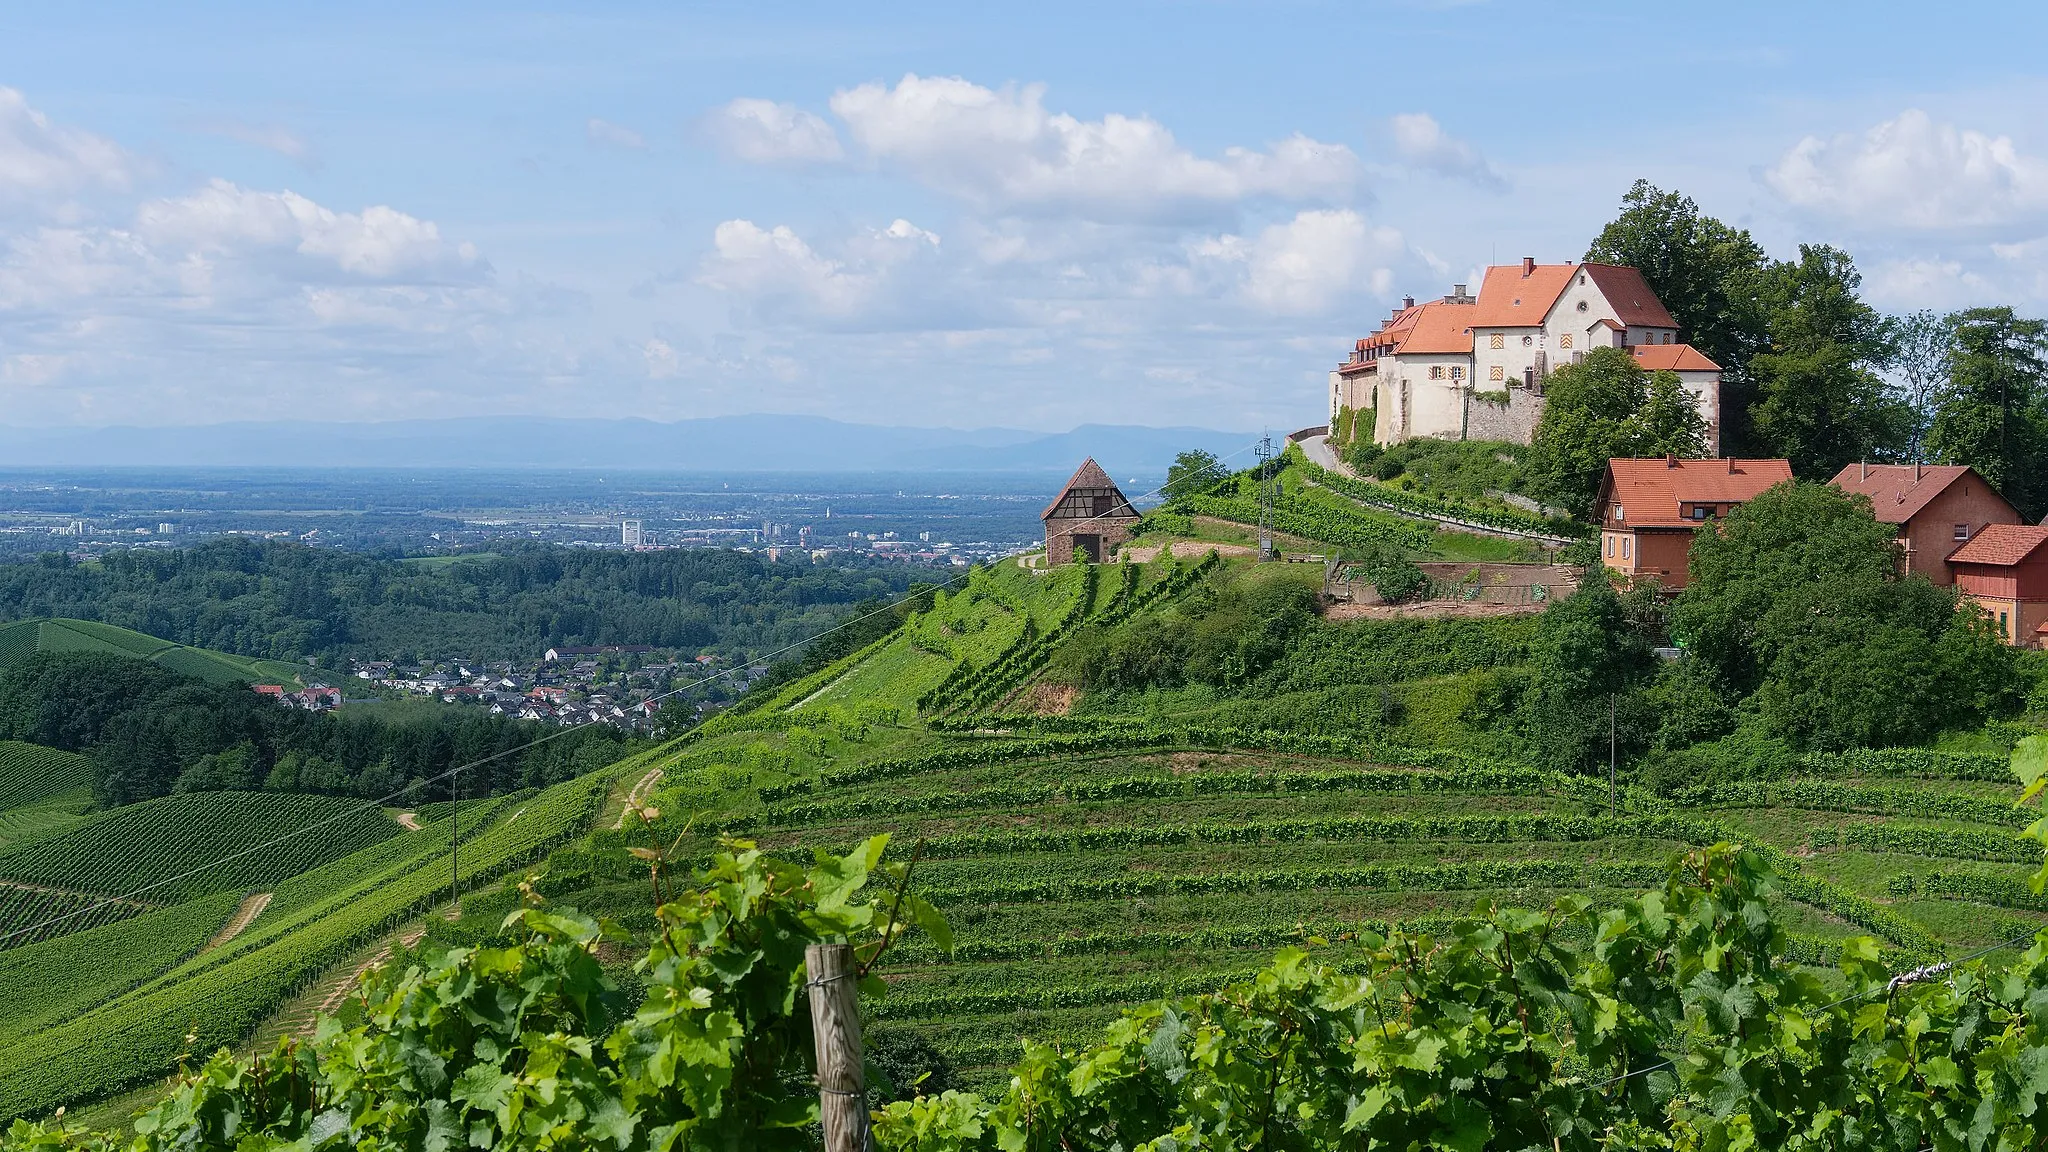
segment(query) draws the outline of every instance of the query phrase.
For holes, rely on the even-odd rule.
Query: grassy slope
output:
[[[292,688],[303,687],[302,667],[285,662],[247,657],[186,646],[130,630],[96,622],[65,619],[16,621],[0,627],[0,667],[18,661],[34,651],[97,651],[148,659],[179,672],[215,683],[238,681],[280,683]]]

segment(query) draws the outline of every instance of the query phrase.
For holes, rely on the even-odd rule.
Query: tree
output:
[[[1676,192],[1665,192],[1639,179],[1624,197],[1619,215],[1602,229],[1587,250],[1585,259],[1637,268],[1679,325],[1684,339],[1722,367],[1722,445],[1736,455],[1750,452],[1747,411],[1752,398],[1751,358],[1766,345],[1764,315],[1758,295],[1766,254],[1747,232],[1702,214],[1694,201]]]
[[[1894,350],[1890,365],[1898,398],[1912,416],[1906,455],[1915,460],[1924,459],[1925,436],[1946,392],[1955,337],[1955,317],[1938,314],[1927,308],[1889,320],[1889,338]]]
[[[1798,260],[1774,263],[1765,277],[1764,296],[1771,347],[1752,359],[1758,398],[1751,412],[1757,443],[1767,452],[1788,459],[1798,475],[1825,479],[1856,459],[1885,458],[1904,449],[1910,438],[1911,412],[1888,391],[1874,370],[1890,361],[1892,350],[1887,323],[1856,295],[1862,280],[1848,254],[1825,245],[1801,245]]]
[[[2010,307],[1969,309],[1950,318],[1954,338],[1949,354],[1949,386],[1928,429],[1927,444],[1930,455],[1940,461],[1973,466],[2031,521],[2048,512],[2048,424],[2048,323],[2018,318]]]
[[[1672,628],[1705,679],[1729,699],[1748,699],[1773,733],[1799,748],[1836,748],[1920,743],[1951,725],[1976,724],[2015,701],[2018,686],[2013,652],[1993,636],[1978,610],[1919,576],[1900,579],[1892,527],[1876,521],[1867,497],[1846,494],[1830,485],[1795,481],[1773,487],[1733,511],[1717,530],[1697,532],[1690,554],[1690,582],[1673,607]]]
[[[1228,472],[1218,457],[1209,451],[1198,449],[1181,452],[1169,468],[1163,493],[1168,499],[1201,494],[1228,477]]]
[[[1625,349],[1603,348],[1590,351],[1583,361],[1565,366],[1548,378],[1544,409],[1529,450],[1527,470],[1531,495],[1583,518],[1589,515],[1609,458],[1674,454],[1686,457],[1706,455],[1705,422],[1674,373],[1647,373]]]
[[[1524,697],[1527,727],[1539,756],[1554,770],[1583,772],[1606,758],[1611,705],[1620,713],[1616,725],[1627,730],[1630,746],[1639,743],[1642,729],[1634,692],[1656,666],[1653,653],[1631,621],[1628,610],[1600,569],[1592,570],[1575,593],[1545,609],[1530,647],[1531,689]]]

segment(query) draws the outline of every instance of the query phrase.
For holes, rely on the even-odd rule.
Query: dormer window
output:
[[[1697,521],[1703,521],[1708,517],[1709,511],[1708,506],[1695,504],[1691,509],[1691,518]]]

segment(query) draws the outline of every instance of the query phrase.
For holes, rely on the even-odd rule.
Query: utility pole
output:
[[[1258,466],[1256,477],[1258,484],[1257,493],[1259,512],[1258,537],[1258,559],[1263,562],[1273,560],[1275,555],[1272,524],[1274,497],[1274,489],[1277,485],[1277,474],[1269,477],[1269,467],[1275,456],[1270,433],[1265,433],[1259,443],[1257,451]]]
[[[1610,710],[1610,760],[1609,764],[1610,786],[1610,819],[1618,817],[1618,803],[1616,783],[1616,750],[1615,693],[1609,692]]]

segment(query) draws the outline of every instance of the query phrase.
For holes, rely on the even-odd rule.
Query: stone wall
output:
[[[1518,385],[1507,388],[1508,403],[1498,404],[1486,399],[1484,393],[1468,394],[1466,401],[1465,438],[1473,440],[1492,440],[1528,444],[1541,417],[1544,401],[1543,396]]]
[[[1077,520],[1066,523],[1056,520],[1045,521],[1048,563],[1054,566],[1073,562],[1077,536],[1095,536],[1098,540],[1096,562],[1107,562],[1117,548],[1128,541],[1137,518],[1102,517],[1091,520]]]

